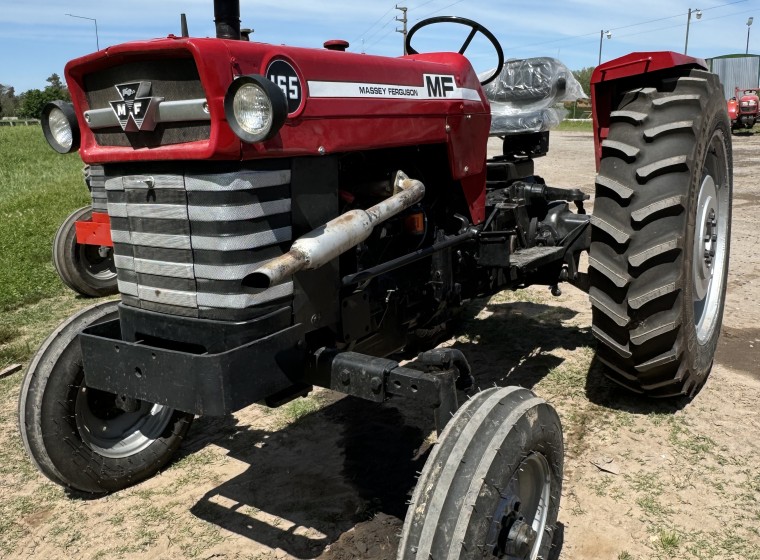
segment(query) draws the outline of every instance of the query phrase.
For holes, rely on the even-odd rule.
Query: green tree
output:
[[[44,92],[38,89],[32,89],[21,94],[18,116],[22,118],[40,118],[44,105],[51,100],[46,98]]]
[[[18,116],[24,118],[40,118],[44,106],[49,102],[57,100],[70,101],[70,93],[57,74],[54,73],[45,80],[50,84],[43,90],[33,89],[25,92],[19,96],[19,103]]]
[[[0,84],[0,117],[12,117],[17,116],[18,104],[18,99],[15,94],[15,89],[11,86]]]
[[[575,77],[581,85],[586,95],[590,97],[591,90],[590,89],[590,85],[591,77],[595,67],[585,67],[579,70],[575,70],[572,72]]]
[[[66,87],[61,80],[60,76],[56,73],[54,73],[45,80],[51,85],[49,87],[55,88],[60,90],[61,89],[66,89]]]

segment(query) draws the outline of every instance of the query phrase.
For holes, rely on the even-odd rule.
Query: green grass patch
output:
[[[555,130],[560,131],[593,132],[593,124],[591,120],[585,121],[573,121],[563,120]]]
[[[657,548],[671,558],[676,558],[676,553],[681,543],[681,537],[678,532],[671,530],[663,530],[658,533],[655,543]]]
[[[320,409],[322,405],[316,397],[310,396],[302,397],[292,401],[283,407],[283,412],[285,417],[289,423],[294,422]]]
[[[77,154],[59,155],[48,146],[39,127],[2,127],[0,131],[0,191],[0,301],[0,313],[62,293],[66,289],[57,277],[51,261],[51,243],[57,228],[72,211],[89,203],[89,194],[82,178],[82,162]]]

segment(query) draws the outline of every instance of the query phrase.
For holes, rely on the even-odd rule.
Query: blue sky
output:
[[[612,31],[612,39],[603,38],[602,61],[640,50],[670,50],[683,52],[688,8],[703,10],[700,21],[692,17],[689,35],[689,54],[703,58],[745,51],[748,16],[757,18],[750,34],[749,53],[760,53],[760,0],[643,0],[621,2],[597,0],[556,1],[466,0],[381,0],[362,2],[347,0],[241,0],[242,26],[255,28],[254,41],[320,48],[325,39],[344,38],[351,43],[350,50],[390,56],[400,55],[402,38],[395,30],[400,12],[392,8],[397,4],[409,7],[409,25],[432,15],[460,15],[481,22],[499,38],[507,57],[555,56],[574,69],[597,64],[601,29]],[[54,72],[62,74],[66,61],[96,50],[95,22],[64,15],[68,13],[97,19],[100,48],[127,41],[179,34],[180,13],[186,12],[191,36],[214,36],[212,0],[99,0],[0,0],[0,83],[14,86],[18,92],[46,86],[45,79]],[[459,48],[464,36],[455,30],[442,28],[414,46],[419,50],[450,50]],[[492,67],[495,59],[483,41],[476,41],[467,53],[478,72]]]

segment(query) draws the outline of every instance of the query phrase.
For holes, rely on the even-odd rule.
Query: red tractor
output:
[[[476,376],[461,351],[433,346],[456,325],[456,312],[471,298],[535,284],[573,283],[589,292],[599,358],[613,382],[652,397],[693,396],[705,382],[712,364],[722,318],[728,264],[732,182],[730,126],[720,84],[700,60],[673,53],[635,53],[596,68],[592,88],[598,169],[593,216],[585,213],[583,191],[547,185],[534,171],[534,159],[548,153],[548,131],[491,128],[491,104],[482,85],[502,78],[503,52],[495,36],[475,21],[452,17],[421,21],[409,31],[406,56],[390,58],[346,52],[345,42],[331,41],[322,50],[241,41],[238,2],[215,0],[216,38],[175,37],[117,45],[68,63],[66,73],[73,104],[49,109],[44,123],[52,145],[62,151],[78,150],[107,197],[107,213],[95,212],[87,230],[96,245],[112,244],[121,300],[99,303],[71,317],[44,342],[25,375],[20,398],[20,427],[26,450],[42,473],[58,484],[93,495],[116,491],[155,474],[176,452],[195,415],[224,415],[261,400],[275,406],[304,394],[315,385],[378,402],[407,397],[434,411],[440,436],[418,480],[404,524],[398,558],[546,558],[552,542],[562,485],[563,440],[556,410],[524,387],[474,389]],[[464,24],[470,31],[459,51],[419,54],[413,46],[420,30],[441,22]],[[464,54],[476,32],[485,35],[496,51],[496,70],[479,79]],[[532,93],[565,88],[549,74],[531,74]],[[490,135],[503,137],[502,155],[487,160],[486,145]],[[418,359],[402,366],[392,356],[414,346]],[[524,99],[521,88],[504,87],[500,98]],[[588,252],[589,273],[578,269],[583,252]]]
[[[745,89],[736,87],[735,90],[735,96],[728,101],[728,113],[733,131],[741,128],[751,129],[759,121],[760,109],[760,99],[758,96],[758,88],[749,88]]]

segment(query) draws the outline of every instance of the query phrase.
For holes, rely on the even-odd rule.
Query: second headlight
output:
[[[269,139],[277,133],[287,117],[287,103],[284,92],[271,81],[260,75],[247,75],[236,78],[227,90],[224,101],[225,116],[231,128],[240,139],[248,143],[253,143]]]

